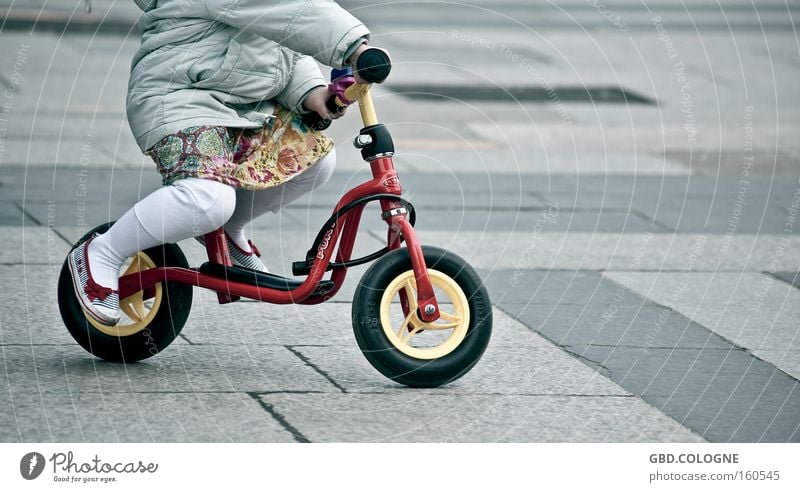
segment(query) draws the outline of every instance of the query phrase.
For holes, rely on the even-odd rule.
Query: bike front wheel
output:
[[[430,323],[422,321],[417,314],[416,297],[416,283],[408,250],[404,248],[391,252],[373,264],[364,275],[355,292],[352,313],[355,336],[360,349],[372,366],[384,375],[397,382],[411,387],[436,387],[454,381],[468,372],[479,360],[489,343],[492,329],[492,310],[488,294],[479,276],[466,261],[453,253],[438,248],[423,246],[423,254],[439,307],[440,319]]]

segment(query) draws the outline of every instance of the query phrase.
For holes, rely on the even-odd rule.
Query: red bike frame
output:
[[[278,304],[316,304],[328,300],[339,290],[346,276],[346,267],[333,267],[331,278],[335,287],[324,295],[315,295],[314,291],[321,282],[336,249],[336,263],[350,260],[364,206],[362,203],[341,215],[328,230],[318,248],[309,273],[303,283],[293,290],[286,291],[234,281],[202,273],[197,268],[161,267],[149,269],[123,276],[119,281],[119,293],[121,300],[142,290],[145,298],[152,297],[152,287],[159,282],[167,281],[193,285],[217,292],[220,303],[230,302],[242,297]],[[383,198],[380,203],[384,219],[389,227],[387,242],[390,250],[401,247],[401,240],[406,243],[416,280],[418,315],[421,320],[427,322],[435,321],[439,316],[438,307],[421,248],[412,225],[407,219],[406,214],[388,214],[390,210],[401,207],[401,203]],[[400,196],[403,191],[391,157],[381,157],[371,161],[372,179],[352,189],[341,198],[334,210],[334,215],[353,200],[377,194],[392,194]],[[221,228],[204,236],[209,260],[226,266],[232,266],[223,230]],[[401,294],[401,300],[407,311],[408,301]]]

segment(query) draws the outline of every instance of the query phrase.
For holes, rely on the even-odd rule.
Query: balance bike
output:
[[[450,251],[419,244],[414,228],[415,216],[413,205],[403,198],[401,184],[393,162],[394,146],[388,129],[378,122],[370,92],[370,83],[384,81],[391,65],[386,51],[371,47],[360,56],[356,70],[366,84],[355,83],[352,74],[340,74],[330,85],[335,95],[327,104],[333,109],[358,101],[364,127],[353,142],[372,170],[372,179],[351,189],[337,203],[330,218],[324,223],[303,260],[292,263],[293,275],[306,277],[301,281],[233,266],[222,228],[203,236],[209,261],[192,269],[177,244],[166,244],[140,251],[123,266],[118,284],[122,319],[115,327],[104,326],[85,314],[74,293],[66,260],[62,268],[58,288],[59,311],[69,332],[85,350],[107,361],[134,362],[150,357],[164,350],[180,333],[191,310],[193,285],[217,292],[219,303],[235,302],[242,297],[277,304],[319,304],[332,298],[342,286],[348,267],[374,262],[359,281],[352,304],[352,323],[358,347],[375,369],[394,381],[412,387],[437,387],[463,376],[477,363],[489,343],[492,327],[491,302],[480,277],[467,262]],[[355,260],[351,256],[363,210],[369,202],[379,202],[382,219],[388,226],[386,247]],[[110,222],[87,232],[75,246],[110,228]],[[307,124],[323,130],[330,122],[316,121],[312,115]]]

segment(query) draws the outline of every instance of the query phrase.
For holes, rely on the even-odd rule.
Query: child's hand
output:
[[[322,86],[314,89],[309,93],[303,103],[303,105],[307,110],[316,112],[321,118],[330,120],[339,118],[345,114],[346,108],[344,108],[338,112],[332,112],[326,107],[326,103],[331,94],[327,87]]]
[[[364,83],[368,83],[360,77],[357,71],[356,67],[356,63],[360,54],[364,51],[370,46],[365,42],[360,45],[353,53],[347,62],[351,65],[354,76],[357,83],[366,84]]]

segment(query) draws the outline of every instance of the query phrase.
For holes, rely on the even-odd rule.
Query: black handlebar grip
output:
[[[302,120],[307,126],[316,131],[322,131],[330,127],[332,120],[322,118],[319,114],[312,110],[311,112],[304,114]],[[326,106],[329,111],[333,113],[339,112],[342,108],[336,103],[335,96],[331,95],[326,102]]]
[[[391,61],[387,52],[379,48],[371,47],[361,53],[356,62],[356,70],[359,76],[365,81],[369,83],[381,83],[387,78],[391,70]]]

